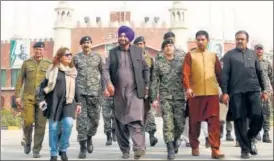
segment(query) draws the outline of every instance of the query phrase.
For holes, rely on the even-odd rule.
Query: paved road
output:
[[[1,160],[45,160],[49,159],[48,134],[48,130],[46,133],[43,149],[41,153],[42,157],[38,159],[33,159],[32,154],[26,155],[23,152],[23,148],[20,144],[20,140],[22,135],[22,132],[18,130],[13,131],[1,130]],[[111,146],[105,146],[105,136],[103,133],[103,121],[101,120],[97,134],[94,138],[94,142],[95,148],[93,153],[88,155],[86,160],[119,160],[121,156],[118,146],[116,142]],[[156,118],[157,125],[159,129],[156,134],[159,139],[158,144],[154,147],[147,147],[147,151],[145,157],[140,160],[166,160],[166,147],[163,141],[162,136],[162,118]],[[186,147],[183,143],[179,152],[176,156],[176,159],[180,160],[184,160],[201,159],[201,160],[210,159],[211,150],[204,147],[204,138],[202,135],[200,138],[201,143],[200,146],[200,151],[201,155],[199,157],[195,157],[191,156],[191,149]],[[256,160],[273,160],[273,144],[262,143],[258,143],[257,145],[259,152],[259,156],[253,156],[249,159]],[[240,149],[234,146],[235,142],[229,142],[223,141],[221,149],[225,154],[227,160],[240,160]],[[68,150],[68,156],[70,160],[77,160],[77,156],[79,151],[79,146],[77,142],[77,133],[74,127],[74,129],[71,138],[71,144]],[[271,138],[273,138],[273,129],[271,132]],[[130,154],[133,155],[133,153]],[[133,158],[133,156],[130,157]]]

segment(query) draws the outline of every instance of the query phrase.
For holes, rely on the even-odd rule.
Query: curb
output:
[[[20,127],[16,126],[3,126],[2,125],[1,130],[20,130]]]

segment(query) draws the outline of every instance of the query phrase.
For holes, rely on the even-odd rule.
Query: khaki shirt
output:
[[[38,87],[43,79],[45,79],[46,72],[48,68],[51,63],[52,62],[48,60],[43,58],[38,64],[34,58],[31,58],[24,61],[20,70],[18,78],[16,84],[15,90],[15,94],[16,98],[20,98],[23,85],[24,85],[24,88],[22,93],[22,97],[23,101],[34,101],[35,99],[36,88]]]

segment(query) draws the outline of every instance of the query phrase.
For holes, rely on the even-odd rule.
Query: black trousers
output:
[[[234,125],[236,137],[239,142],[242,152],[250,152],[251,146],[251,142],[258,134],[262,128],[263,124],[263,117],[261,105],[261,101],[260,92],[249,92],[245,93],[238,93],[231,96],[230,102],[230,106],[232,114],[233,120],[234,118]]]

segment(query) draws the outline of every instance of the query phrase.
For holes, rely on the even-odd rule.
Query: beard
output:
[[[130,42],[125,40],[120,40],[118,41],[119,45],[123,47],[123,46],[127,46]]]

